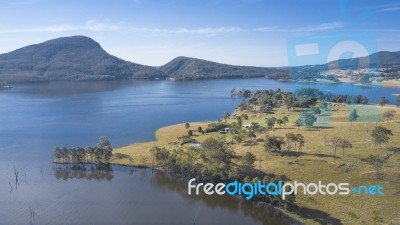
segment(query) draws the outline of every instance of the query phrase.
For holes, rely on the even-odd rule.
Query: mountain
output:
[[[131,78],[146,78],[165,77],[165,74],[160,70],[156,68],[137,64],[125,61],[109,54],[96,42],[88,37],[80,36],[74,36],[70,37],[65,37],[47,41],[39,44],[32,45],[4,54],[0,54],[0,80],[11,82],[35,82],[61,80],[109,80]]]
[[[400,51],[394,52],[385,51],[381,51],[372,54],[368,56],[354,58],[346,59],[342,59],[330,62],[326,65],[331,69],[348,69],[367,68],[390,67],[400,67]]]
[[[273,68],[254,67],[248,66],[238,66],[218,63],[199,59],[181,56],[174,59],[170,62],[158,68],[171,78],[181,80],[211,79],[226,78],[233,78],[256,77],[267,77],[273,79],[281,79],[288,78],[288,74],[281,70]]]
[[[231,78],[262,77],[273,79],[300,80],[315,80],[319,78],[336,80],[336,77],[324,77],[320,72],[330,69],[351,69],[377,67],[395,68],[396,72],[400,67],[400,52],[378,52],[369,56],[370,64],[366,57],[336,60],[322,65],[276,68],[228,65],[199,59],[180,56],[160,67],[154,67],[137,64],[123,60],[109,54],[95,41],[85,36],[73,36],[54,39],[38,44],[32,45],[4,54],[0,54],[0,82],[35,82],[69,80],[83,81],[88,80],[110,80],[134,78],[139,79],[164,79],[185,80]],[[389,75],[393,77],[393,72]]]

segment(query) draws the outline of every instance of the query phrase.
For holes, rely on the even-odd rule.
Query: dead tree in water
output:
[[[35,219],[35,216],[34,207],[31,205],[29,205],[30,217],[30,224],[34,224],[33,223]]]
[[[15,186],[16,190],[19,183],[19,171],[16,170],[15,166],[14,164],[14,168],[15,182]]]

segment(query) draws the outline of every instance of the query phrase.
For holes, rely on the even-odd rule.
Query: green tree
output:
[[[256,160],[256,156],[250,152],[247,152],[242,156],[241,161],[242,165],[245,170],[250,170],[254,168],[254,164]]]
[[[389,139],[390,141],[390,136],[394,136],[393,135],[392,131],[386,128],[381,126],[378,126],[374,128],[371,134],[374,140],[374,143],[379,145],[380,150],[381,148],[383,143],[388,143]]]
[[[199,134],[200,133],[203,133],[204,132],[202,127],[200,125],[197,130]]]
[[[387,104],[389,103],[389,100],[385,98],[387,97],[381,97],[379,101],[379,105],[382,107]]]
[[[104,136],[101,136],[96,147],[96,158],[98,163],[108,163],[112,156],[112,153],[113,149],[111,146],[111,144],[108,137]]]
[[[156,163],[160,165],[164,168],[167,165],[170,154],[170,153],[167,149],[160,147],[156,146],[152,148],[151,147],[150,152],[156,160],[158,162]]]
[[[193,131],[192,130],[188,130],[188,135],[189,137],[193,136]]]
[[[272,152],[281,151],[282,147],[282,146],[285,142],[282,137],[272,136],[268,136],[265,141],[264,145],[264,149],[268,152]]]
[[[235,155],[233,150],[231,150],[223,140],[217,138],[211,137],[204,140],[201,144],[201,151],[199,151],[200,157],[205,164],[202,172],[204,176],[208,177],[208,179],[218,180],[219,179],[226,179],[228,178],[231,167],[232,160]]]
[[[276,118],[274,117],[269,117],[271,118],[267,118],[266,121],[267,129],[273,129],[276,122]]]
[[[290,122],[289,121],[288,116],[284,116],[282,119],[284,126],[286,126],[286,123]]]
[[[281,127],[284,123],[282,119],[277,119],[276,122],[279,126],[281,129]]]
[[[350,125],[350,131],[352,128],[352,122],[356,121],[357,120],[359,116],[356,109],[353,109],[350,113],[348,117],[348,119],[350,123],[351,127]]]
[[[239,127],[240,128],[241,128],[243,124],[242,119],[241,117],[237,117],[237,123]]]
[[[190,123],[185,123],[185,129],[189,129],[190,127]]]
[[[314,122],[316,122],[317,118],[314,114],[313,112],[308,111],[304,111],[299,113],[299,122],[300,126],[304,126],[309,127],[313,126]]]

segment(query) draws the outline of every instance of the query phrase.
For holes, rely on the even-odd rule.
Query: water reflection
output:
[[[112,81],[106,82],[102,81],[86,82],[77,82],[69,81],[71,82],[64,81],[50,82],[34,84],[24,85],[23,92],[30,95],[40,95],[56,97],[75,95],[100,92],[111,91],[123,87],[132,85],[134,81],[130,80],[120,80],[116,81]],[[140,83],[141,81],[136,82]]]
[[[235,213],[242,212],[246,216],[250,217],[254,220],[264,225],[270,225],[289,224],[284,221],[281,217],[277,216],[270,210],[268,208],[258,207],[256,203],[251,201],[248,201],[243,198],[239,197],[235,197],[224,195],[223,196],[217,195],[207,196],[209,195],[202,195],[198,196],[192,195],[188,195],[187,190],[187,183],[186,179],[180,179],[175,176],[166,174],[160,172],[156,172],[152,177],[151,182],[155,188],[172,191],[178,193],[184,198],[188,200],[192,203],[199,201],[203,203],[209,208],[213,210],[220,209],[224,209]],[[198,220],[201,221],[201,213],[200,211]]]
[[[111,181],[113,178],[113,168],[109,165],[103,165],[83,164],[57,164],[53,169],[53,173],[55,178],[59,180],[80,179],[99,181],[104,181],[102,180]]]

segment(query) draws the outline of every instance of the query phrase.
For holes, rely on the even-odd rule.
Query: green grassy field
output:
[[[290,179],[305,183],[312,182],[334,183],[347,182],[352,186],[379,184],[384,187],[384,195],[380,196],[365,195],[359,196],[352,194],[346,196],[302,195],[297,195],[296,200],[298,208],[290,214],[308,224],[400,224],[400,154],[393,155],[383,169],[384,175],[379,181],[375,177],[374,168],[362,160],[372,154],[384,155],[387,151],[387,147],[400,147],[400,109],[393,106],[369,106],[344,106],[336,107],[334,111],[330,112],[332,116],[322,113],[315,124],[324,127],[319,129],[315,128],[298,128],[293,124],[299,114],[296,110],[288,112],[282,109],[275,110],[273,114],[267,116],[263,114],[249,114],[249,120],[243,120],[243,124],[249,124],[254,121],[264,126],[266,117],[273,116],[277,118],[288,116],[290,122],[280,128],[276,124],[274,130],[261,134],[257,134],[257,138],[261,140],[267,135],[283,136],[287,133],[301,133],[305,139],[305,145],[301,151],[289,156],[284,156],[266,153],[263,146],[263,142],[256,142],[250,146],[245,143],[231,145],[237,155],[241,155],[249,151],[256,155],[258,159],[262,159],[261,164],[258,160],[254,167],[268,173],[279,175],[285,175]],[[151,166],[152,161],[149,149],[154,146],[163,146],[170,150],[178,145],[177,138],[188,133],[183,124],[179,124],[158,129],[156,133],[156,141],[134,144],[115,149],[114,152],[130,156],[131,160],[127,157],[113,158],[112,163],[135,165],[147,164]],[[382,117],[377,124],[392,130],[393,134],[389,143],[383,145],[382,149],[375,145],[370,134],[375,125],[380,112],[389,111],[396,111],[394,118],[387,123]],[[351,141],[353,149],[345,149],[344,153],[338,148],[337,157],[333,157],[333,151],[328,140],[333,136],[342,136]],[[189,123],[195,134],[194,138],[200,142],[211,136],[225,136],[227,140],[231,140],[230,134],[208,133],[204,135],[197,133],[197,126],[207,127],[208,122]],[[363,122],[354,122],[351,126],[347,119],[348,114],[352,107],[356,107],[360,116],[358,120]],[[347,172],[340,165],[344,163],[354,163],[355,167]]]

